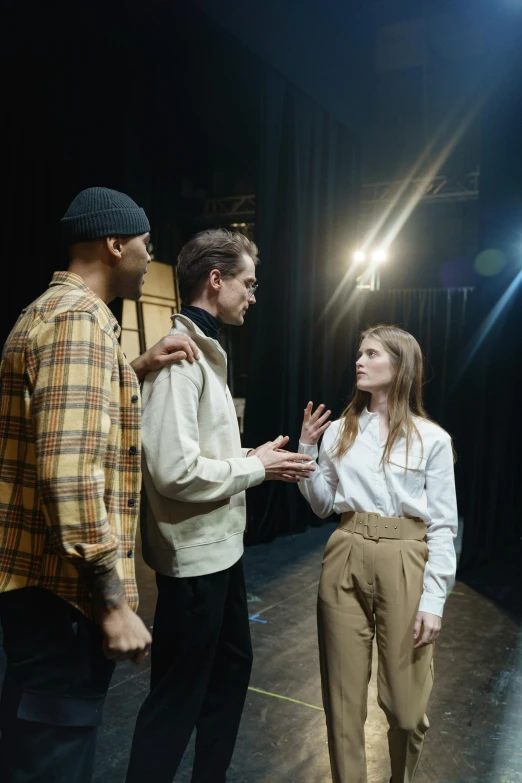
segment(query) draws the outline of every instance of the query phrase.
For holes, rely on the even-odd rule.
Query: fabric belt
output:
[[[427,532],[427,526],[423,521],[417,518],[395,517],[384,517],[377,513],[355,512],[347,512],[342,514],[339,528],[353,533],[360,534],[367,539],[377,541],[381,538],[388,539],[416,540],[420,541],[425,539]]]

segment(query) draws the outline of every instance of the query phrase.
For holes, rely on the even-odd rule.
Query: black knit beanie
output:
[[[61,221],[62,235],[67,247],[79,242],[91,241],[111,236],[132,236],[144,234],[150,232],[150,225],[144,210],[137,205],[130,197],[117,191],[100,187],[93,187],[82,191],[75,197]]]

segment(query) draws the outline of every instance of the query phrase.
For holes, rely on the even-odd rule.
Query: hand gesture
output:
[[[316,445],[321,436],[329,427],[331,423],[328,419],[331,414],[331,410],[324,411],[325,407],[324,404],[319,405],[315,412],[313,412],[313,402],[310,401],[304,411],[304,417],[300,439],[301,443],[309,445]]]
[[[278,480],[290,483],[298,483],[301,478],[309,478],[311,472],[315,470],[308,455],[294,453],[286,451],[282,448],[288,443],[288,436],[280,436],[272,442],[268,442],[257,448],[249,452],[248,456],[257,456],[261,461],[265,469],[265,480]]]

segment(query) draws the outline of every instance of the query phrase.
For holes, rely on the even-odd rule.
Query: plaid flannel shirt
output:
[[[137,592],[134,570],[134,551],[141,482],[140,399],[139,384],[118,343],[120,327],[105,304],[75,274],[57,272],[46,292],[22,312],[4,347],[0,369],[0,592],[31,586],[46,587],[94,619],[94,604],[82,566],[99,573],[116,567],[131,608],[137,609]]]

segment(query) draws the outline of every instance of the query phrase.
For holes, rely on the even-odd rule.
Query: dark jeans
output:
[[[4,783],[88,783],[92,776],[97,729],[101,722],[103,705],[114,667],[103,655],[100,629],[71,605],[47,590],[31,587],[0,594],[0,614],[7,665],[0,703],[0,780]]]
[[[171,783],[180,763],[194,727],[197,731],[194,766],[192,776],[193,783],[223,783],[232,757],[251,672],[252,654],[246,592],[241,559],[230,568],[214,574],[188,578],[174,578],[156,575],[159,593],[153,632],[151,690],[138,715],[126,783],[142,783],[147,780],[156,783]]]

